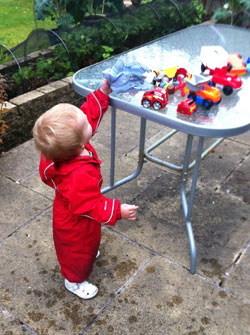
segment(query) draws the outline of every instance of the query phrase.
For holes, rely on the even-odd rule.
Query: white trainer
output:
[[[87,281],[85,281],[81,283],[77,283],[69,282],[66,278],[65,280],[65,285],[66,289],[75,294],[81,298],[85,300],[90,299],[96,296],[98,292],[98,288],[94,285],[90,283]]]

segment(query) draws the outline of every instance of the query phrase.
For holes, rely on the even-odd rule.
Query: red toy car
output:
[[[190,116],[194,113],[193,112],[197,111],[196,103],[191,99],[186,99],[188,100],[183,101],[178,105],[177,110],[178,113]]]
[[[242,85],[242,82],[238,75],[232,75],[228,73],[228,68],[226,67],[222,67],[224,68],[215,68],[214,70],[210,70],[210,74],[212,75],[212,79],[211,80],[214,86],[218,84],[223,86],[223,93],[228,96],[228,95],[232,94],[233,90],[238,89],[240,89]]]
[[[166,106],[168,102],[168,92],[164,89],[157,87],[159,88],[154,89],[150,91],[145,92],[141,101],[141,104],[146,108],[152,107],[157,111]]]

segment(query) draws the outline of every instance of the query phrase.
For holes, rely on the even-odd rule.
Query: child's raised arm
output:
[[[93,133],[94,134],[98,128],[104,114],[108,108],[109,102],[109,98],[108,96],[112,91],[108,83],[107,79],[104,79],[99,90],[95,91],[92,93],[88,94],[87,99],[87,100],[80,108],[86,115],[88,119],[88,120],[92,127]]]

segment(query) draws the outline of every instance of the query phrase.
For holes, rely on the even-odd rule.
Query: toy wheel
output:
[[[206,69],[205,65],[202,63],[201,66],[201,72],[204,72]]]
[[[160,110],[162,107],[161,103],[159,101],[155,101],[153,104],[153,108],[156,110]]]
[[[149,100],[148,99],[144,99],[142,102],[143,107],[148,108],[149,108],[151,104]]]
[[[190,94],[189,92],[188,98],[194,100],[192,101],[196,101],[196,94],[191,92]]]
[[[227,86],[223,87],[223,93],[228,96],[228,95],[232,94],[233,90],[231,86]]]
[[[207,99],[204,100],[204,107],[205,105],[206,109],[210,109],[213,105],[213,102],[211,100]]]

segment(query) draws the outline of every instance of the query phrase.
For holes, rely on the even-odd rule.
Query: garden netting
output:
[[[71,28],[57,29],[50,30],[38,29],[32,31],[24,42],[9,50],[6,46],[0,44],[0,75],[5,76],[9,86],[15,83],[27,91],[35,85],[41,85],[53,80],[59,79],[68,75],[72,75],[75,71],[81,68],[92,64],[122,52],[183,28],[191,25],[195,23],[194,14],[195,8],[191,8],[193,2],[187,1],[181,1],[177,3],[173,0],[156,0],[147,4],[129,7],[115,15],[94,15],[86,17],[83,22]]]

